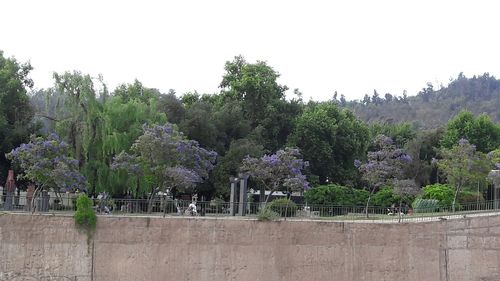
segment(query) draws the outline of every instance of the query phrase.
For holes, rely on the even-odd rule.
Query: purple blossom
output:
[[[500,169],[500,163],[495,163],[495,167],[496,169]]]
[[[22,177],[40,185],[46,185],[58,189],[65,189],[69,188],[82,190],[86,188],[86,178],[78,172],[78,161],[68,156],[69,152],[67,144],[61,141],[58,135],[52,133],[46,139],[39,137],[32,137],[29,143],[22,144],[6,156],[20,167],[23,171]]]
[[[402,161],[404,163],[411,163],[413,161],[411,156],[407,154],[403,154],[399,157],[400,161]]]
[[[310,184],[307,181],[306,176],[302,174],[302,170],[309,164],[307,162],[300,158],[300,153],[298,149],[287,148],[284,150],[280,150],[274,154],[269,155],[265,155],[260,158],[255,158],[247,156],[243,161],[242,165],[240,168],[241,172],[249,175],[255,179],[266,185],[267,189],[275,191],[285,189],[293,191],[308,189]]]
[[[468,139],[462,138],[458,141],[458,144],[462,146],[465,145],[469,144],[469,141],[467,140]]]
[[[361,166],[362,162],[360,160],[356,159],[355,161],[354,159],[354,165],[357,169],[358,168]]]

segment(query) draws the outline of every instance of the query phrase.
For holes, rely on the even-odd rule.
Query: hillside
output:
[[[364,99],[360,101],[351,101],[347,102],[340,100],[339,104],[354,111],[357,116],[368,122],[384,122],[392,124],[406,121],[415,124],[417,127],[425,129],[435,128],[445,123],[462,109],[466,109],[476,114],[484,113],[490,116],[494,122],[500,122],[500,81],[486,72],[483,76],[468,78],[461,74],[455,79],[450,82],[448,86],[435,91],[432,84],[428,84],[426,88],[422,89],[416,96],[408,97],[406,95],[399,97],[388,94],[381,96],[375,90],[372,96],[365,95]]]

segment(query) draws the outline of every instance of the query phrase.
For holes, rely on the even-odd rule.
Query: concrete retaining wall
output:
[[[390,224],[386,223],[352,223],[307,221],[261,222],[248,220],[216,219],[99,217],[97,233],[91,241],[87,241],[87,237],[75,229],[73,217],[0,214],[0,280],[72,280],[83,281],[94,280],[147,281],[164,280],[235,280],[241,281],[276,280],[371,280],[438,280],[443,281],[500,280],[500,216],[494,216],[423,223]]]

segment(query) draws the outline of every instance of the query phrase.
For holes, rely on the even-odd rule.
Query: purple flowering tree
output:
[[[354,164],[359,170],[362,176],[362,179],[368,184],[369,194],[366,205],[366,214],[368,217],[368,209],[371,198],[374,192],[384,185],[392,185],[400,182],[396,180],[404,180],[404,167],[412,162],[411,156],[406,153],[405,150],[397,148],[393,143],[392,139],[384,135],[379,135],[374,139],[374,144],[377,150],[368,152],[366,164],[356,159]],[[407,188],[399,188],[399,186],[394,186],[396,193],[403,193]]]
[[[78,161],[68,156],[70,147],[55,134],[51,134],[45,139],[41,137],[32,137],[29,143],[24,143],[6,155],[8,159],[21,168],[23,172],[19,177],[26,179],[35,183],[37,187],[34,192],[33,201],[42,189],[52,188],[56,193],[64,191],[86,190],[87,186],[87,182],[85,178],[78,170]]]
[[[439,169],[443,171],[446,176],[448,183],[452,184],[455,189],[455,193],[452,205],[452,211],[455,212],[456,202],[461,190],[466,186],[481,181],[485,180],[490,169],[488,161],[483,153],[476,151],[476,145],[470,144],[468,140],[461,138],[458,143],[450,149],[446,149],[441,150],[442,159],[438,160],[437,164]]]
[[[172,124],[168,123],[164,125],[143,126],[144,133],[136,140],[131,149],[132,155],[122,152],[115,157],[112,166],[113,169],[122,169],[134,174],[134,175],[147,177],[152,184],[151,193],[151,199],[152,199],[156,189],[166,190],[168,187],[175,195],[175,192],[194,188],[198,182],[199,184],[209,177],[209,172],[213,169],[217,154],[213,151],[209,151],[200,147],[196,141],[187,140]]]
[[[240,167],[240,171],[252,177],[256,180],[261,183],[261,198],[263,197],[265,188],[266,189],[271,191],[265,200],[266,204],[274,192],[279,190],[294,191],[300,191],[307,190],[309,186],[306,176],[302,174],[302,170],[308,166],[308,162],[303,160],[298,149],[290,148],[284,148],[286,149],[277,151],[276,154],[269,155],[265,155],[260,158],[246,157],[243,161]]]

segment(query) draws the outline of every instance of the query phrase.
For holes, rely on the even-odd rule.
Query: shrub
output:
[[[304,197],[308,204],[315,205],[334,205],[351,206],[364,205],[368,197],[368,191],[332,184],[328,185],[324,185],[315,187],[310,189],[305,192]]]
[[[93,204],[92,199],[88,198],[86,194],[82,194],[77,198],[76,205],[77,208],[74,217],[75,217],[75,221],[78,227],[82,228],[89,233],[95,229],[96,225],[97,217],[95,213],[93,208]]]
[[[395,194],[394,195],[394,191],[392,187],[384,187],[374,194],[371,201],[373,205],[378,206],[384,207],[388,207],[392,205],[393,204],[399,204],[400,198],[401,197]]]
[[[225,201],[223,199],[219,198],[215,198],[211,200],[209,204],[210,208],[214,211],[212,212],[221,213],[222,213],[223,210],[225,205]]]
[[[477,192],[469,191],[462,191],[459,195],[458,201],[462,204],[470,204],[484,201],[484,198],[482,194]]]
[[[283,217],[288,217],[295,216],[298,208],[296,204],[292,201],[289,199],[281,198],[283,199],[277,199],[270,202],[267,208],[268,208],[279,215]]]
[[[439,201],[435,199],[424,199],[418,198],[412,203],[413,211],[416,213],[420,213],[435,212],[439,210]]]
[[[426,199],[434,199],[439,201],[439,206],[445,208],[451,207],[451,206],[453,202],[454,194],[454,190],[449,185],[443,184],[436,184],[432,185],[429,185],[425,186],[422,190],[422,194],[419,198]]]
[[[263,208],[258,212],[257,217],[259,221],[272,221],[276,220],[279,216],[279,214],[273,211],[269,208]]]

